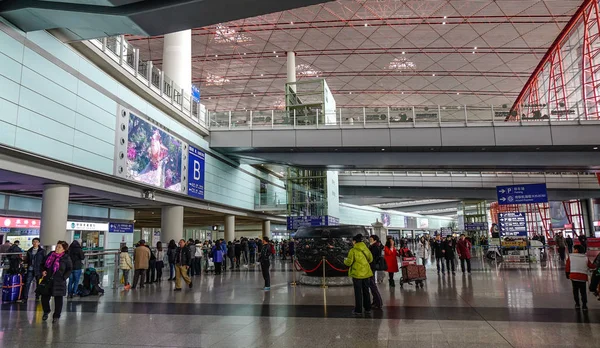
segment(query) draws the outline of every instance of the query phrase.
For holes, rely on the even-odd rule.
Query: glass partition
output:
[[[440,115],[439,114],[439,108],[436,104],[431,106],[423,106],[415,107],[414,109],[415,125],[432,124],[438,124]]]

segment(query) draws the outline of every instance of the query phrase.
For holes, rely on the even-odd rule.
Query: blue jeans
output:
[[[173,263],[169,263],[170,271],[170,279],[175,279],[175,264]]]
[[[81,278],[82,270],[80,269],[78,270],[73,270],[69,277],[68,291],[68,295],[74,295],[76,291]]]
[[[32,283],[36,284],[36,288],[37,286],[37,281],[39,278],[34,275],[34,271],[28,271],[25,277],[25,280],[23,288],[23,295],[22,297],[24,301],[28,298],[28,294],[31,288]]]

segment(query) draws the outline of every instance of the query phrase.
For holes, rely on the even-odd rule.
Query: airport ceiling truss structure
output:
[[[513,105],[524,86],[557,37],[582,4],[582,0],[428,0],[341,0],[332,2],[194,29],[192,35],[193,82],[200,87],[203,102],[209,110],[248,110],[282,108],[284,104],[284,89],[286,78],[286,51],[295,51],[299,79],[324,78],[333,92],[338,107],[368,106],[495,105]],[[163,36],[145,38],[131,37],[126,38],[140,50],[140,56],[160,66],[162,58]]]

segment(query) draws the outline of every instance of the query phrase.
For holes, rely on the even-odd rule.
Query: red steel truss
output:
[[[583,119],[588,120],[600,120],[600,114],[600,47],[600,6],[598,0],[585,0],[547,52],[524,87],[513,105],[511,115],[506,119],[513,121],[533,121],[550,119],[563,120]],[[582,38],[580,47],[569,45],[568,41],[573,37]],[[576,60],[575,72],[572,71],[574,66],[566,67],[566,55],[570,56],[568,61]],[[581,84],[581,88],[575,96],[572,90],[576,89]],[[582,80],[572,78],[578,75]]]

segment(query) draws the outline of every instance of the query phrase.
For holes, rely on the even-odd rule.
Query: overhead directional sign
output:
[[[500,205],[517,204],[540,203],[544,203],[548,202],[546,184],[525,184],[521,185],[497,186],[497,192],[498,202]]]
[[[527,226],[525,213],[519,212],[512,213],[498,213],[498,225],[501,238],[502,237],[527,237]]]
[[[471,222],[469,223],[465,222],[464,225],[464,230],[467,231],[487,231],[488,229],[488,223],[486,222]]]

